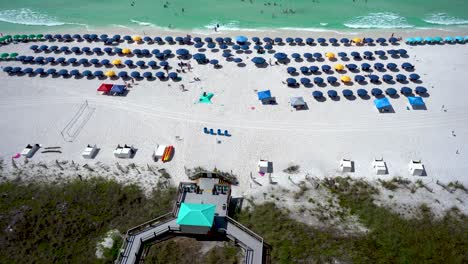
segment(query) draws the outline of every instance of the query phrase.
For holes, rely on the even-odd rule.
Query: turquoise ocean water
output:
[[[181,29],[211,29],[218,23],[222,29],[294,28],[303,29],[343,30],[348,29],[353,30],[363,28],[367,29],[451,27],[468,24],[468,0],[276,0],[132,0],[2,0],[0,4],[0,32],[45,32],[71,28],[82,29],[87,28],[92,29],[109,26],[142,27],[169,27]]]

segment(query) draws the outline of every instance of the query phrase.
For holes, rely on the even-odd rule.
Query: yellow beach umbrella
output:
[[[116,75],[114,71],[110,70],[112,71],[108,71],[104,74],[108,77],[112,77]]]
[[[345,75],[346,76],[343,76],[340,78],[342,82],[347,83],[351,81],[351,78],[350,77]]]
[[[362,41],[362,39],[360,38],[356,38],[358,37],[354,38],[351,40],[355,43],[361,43]]]
[[[142,41],[142,40],[141,36],[134,36],[132,37],[133,41],[138,42]]]
[[[331,52],[327,52],[326,54],[325,52],[325,56],[330,59],[335,58],[335,54]]]
[[[122,64],[122,61],[120,59],[116,59],[112,61],[113,66],[114,65],[118,65]]]
[[[344,70],[344,68],[345,68],[343,64],[338,64],[334,66],[335,70],[340,71]]]
[[[122,54],[130,54],[131,52],[131,50],[127,48],[125,48],[122,50]]]

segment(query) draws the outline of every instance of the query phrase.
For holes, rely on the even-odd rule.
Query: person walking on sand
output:
[[[188,71],[191,71],[192,68],[190,62],[187,64]]]
[[[134,83],[134,78],[131,78],[131,81],[133,85]]]

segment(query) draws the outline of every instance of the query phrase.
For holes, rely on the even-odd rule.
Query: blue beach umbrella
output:
[[[71,52],[76,53],[80,53],[81,51],[82,50],[78,47],[73,47],[69,50],[71,50]]]
[[[121,35],[117,34],[113,36],[112,39],[113,41],[118,42],[121,40]]]
[[[301,73],[305,74],[309,72],[309,68],[305,66],[304,66],[300,67],[300,69]]]
[[[128,77],[128,73],[126,71],[122,71],[118,73],[118,77],[123,78],[127,78]]]
[[[252,62],[257,65],[263,64],[265,63],[265,59],[261,57],[255,57],[251,59]]]
[[[456,41],[454,42],[460,43],[464,43],[464,38],[460,36],[455,36],[454,40]]]
[[[283,39],[279,37],[276,37],[274,40],[275,43],[282,43],[283,41]]]
[[[81,49],[83,53],[90,53],[91,49],[88,47],[84,47]],[[117,51],[117,48],[116,49]]]
[[[400,49],[399,48],[398,53],[403,56],[407,54],[407,51],[404,49]]]
[[[261,43],[260,42],[260,39],[257,37],[252,37],[252,41],[257,44]]]
[[[162,52],[165,56],[168,56],[172,54],[172,51],[168,49],[167,49]]]
[[[322,54],[318,52],[314,52],[316,53],[313,53],[313,57],[317,59],[318,59],[322,58]]]
[[[354,58],[360,58],[360,53],[355,51],[351,52],[350,55]]]
[[[288,43],[293,43],[294,41],[294,39],[290,37],[288,37],[284,40]]]
[[[283,60],[287,58],[287,55],[284,53],[279,52],[281,53],[276,53],[274,54],[274,58],[278,59],[279,60]]]
[[[343,96],[348,97],[349,97],[353,96],[353,92],[351,90],[347,89],[346,89],[342,91]]]
[[[369,51],[364,51],[363,54],[365,58],[372,58],[373,57],[373,53]]]
[[[106,52],[108,54],[112,53],[112,48],[108,47],[107,47],[103,49],[105,53]]]
[[[99,37],[101,40],[105,42],[108,38],[109,38],[107,34],[101,34]]]
[[[386,65],[387,69],[391,70],[395,70],[397,67],[398,66],[394,63],[389,63]]]
[[[17,61],[22,61],[23,62],[25,60],[26,56],[22,55],[21,55],[17,57],[16,58]]]
[[[212,42],[210,43],[208,43],[207,46],[208,48],[212,49],[216,47],[216,44]]]
[[[318,43],[322,44],[326,42],[326,39],[324,38],[318,38],[317,41]]]
[[[54,46],[56,45],[52,46],[49,48],[49,51],[57,51],[58,50],[58,46]]]
[[[56,73],[56,69],[50,68],[52,69],[48,69],[47,72],[47,74],[52,75],[54,75]]]
[[[274,47],[270,44],[268,44],[264,46],[265,49],[270,50]]]
[[[243,45],[242,44],[241,49],[246,50],[250,49],[249,48],[249,45]]]
[[[75,58],[69,58],[67,61],[67,63],[71,64],[75,64],[77,61],[77,59]]]
[[[420,43],[423,42],[423,38],[421,37],[415,37],[414,40],[416,43]]]
[[[186,49],[178,49],[176,52],[177,56],[178,55],[184,56],[189,54],[189,51]]]
[[[142,77],[149,79],[147,78],[152,78],[152,73],[150,72],[144,72],[142,76],[144,76]]]
[[[331,66],[327,65],[322,65],[321,68],[323,72],[327,72],[331,70]]]
[[[240,46],[238,45],[234,45],[233,44],[232,49],[237,50],[241,49],[240,48]]]
[[[386,42],[386,39],[381,37],[379,38],[378,39],[377,37],[376,42],[382,44]]]
[[[177,79],[178,78],[178,74],[175,72],[171,72],[168,74],[168,78],[173,79]]]
[[[58,75],[63,76],[67,76],[68,75],[68,71],[65,69],[61,69],[63,70],[58,71]]]
[[[132,60],[126,60],[125,59],[124,64],[128,66],[132,66],[134,64]]]
[[[177,36],[176,38],[175,36],[175,41],[180,43],[180,45],[183,41],[183,37],[179,36]]]
[[[351,71],[355,71],[357,69],[357,65],[355,64],[350,63],[352,64],[347,64],[346,67]]]
[[[75,69],[74,69],[70,71],[70,75],[73,76],[79,76],[80,74],[79,70]]]
[[[391,50],[386,50],[388,51],[386,52],[392,56],[394,56],[398,54],[398,51],[393,49],[389,49]]]
[[[425,37],[424,40],[425,43],[432,43],[433,42],[433,38],[431,37]]]
[[[198,61],[206,60],[206,55],[201,53],[197,53],[193,55],[193,59],[197,60]]]
[[[155,61],[150,61],[146,64],[150,67],[156,67],[157,66],[157,62]]]
[[[317,84],[322,84],[324,82],[323,78],[319,77],[315,77],[314,79],[314,83]]]
[[[97,54],[103,53],[102,52],[101,48],[97,47],[95,47],[95,49],[94,47],[92,51]]]
[[[143,41],[147,43],[150,43],[154,40],[150,37],[146,36],[143,38]]]
[[[371,94],[374,96],[379,96],[383,94],[383,91],[381,89],[377,88],[374,88],[371,90]]]
[[[82,38],[80,34],[75,34],[71,37],[77,40],[81,40]]]
[[[84,34],[83,36],[83,40],[84,39],[89,41],[90,37],[90,34]]]
[[[328,90],[327,93],[328,96],[332,98],[337,97],[338,95],[337,91],[333,90]]]
[[[48,50],[48,46],[46,45],[41,45],[39,48],[39,50],[44,51]]]
[[[66,60],[64,59],[66,58],[61,57],[58,58],[54,61],[57,63],[63,64]]]
[[[37,51],[39,47],[37,46],[39,45],[31,45],[30,48],[31,50],[36,51]]]
[[[364,71],[369,71],[371,67],[371,65],[367,63],[362,63],[361,65],[361,69]]]
[[[406,70],[411,69],[415,68],[414,67],[411,63],[405,62],[406,63],[402,63],[401,67]]]
[[[397,74],[396,76],[396,80],[400,82],[403,82],[407,80],[407,77],[405,75],[401,74]]]
[[[160,51],[159,49],[153,49],[151,52],[151,54],[155,55],[161,52]]]
[[[68,52],[69,50],[70,49],[66,46],[62,46],[60,49],[61,52]]]
[[[95,58],[94,58],[89,61],[89,62],[94,65],[98,65],[99,63],[99,59]]]
[[[97,34],[90,34],[90,35],[89,39],[94,41],[95,40],[99,39],[98,38]]]
[[[370,44],[374,42],[375,41],[371,38],[364,38],[363,41],[365,43],[370,43]]]
[[[355,75],[354,77],[354,81],[358,83],[365,81],[365,77],[361,75]]]
[[[24,58],[24,62],[32,62],[34,59],[34,57],[32,56],[28,56]]]
[[[79,60],[78,63],[84,65],[88,64],[88,59],[84,58],[83,58]]]
[[[269,37],[264,37],[263,40],[265,43],[271,43],[274,41]]]
[[[320,91],[313,91],[312,95],[313,97],[319,99],[317,98],[321,98],[323,97],[323,93]]]
[[[367,96],[368,94],[367,90],[363,89],[358,89],[357,92],[358,96],[363,97]]]
[[[393,80],[393,77],[391,75],[385,74],[382,76],[382,80],[386,82],[389,82]]]
[[[196,48],[200,48],[203,47],[204,43],[197,43],[193,46]]]
[[[412,44],[416,42],[415,41],[414,38],[406,38],[405,42],[408,44]]]
[[[156,37],[155,36],[154,41],[158,43],[162,43],[163,41],[164,40],[160,37]]]
[[[328,76],[327,78],[327,82],[332,84],[337,82],[337,78],[333,76]]]
[[[309,37],[310,38],[306,38],[306,44],[310,45],[314,43],[314,39]]]
[[[433,39],[434,44],[435,43],[439,43],[443,41],[443,39],[439,36],[435,37]]]
[[[13,67],[10,72],[11,73],[15,74],[19,74],[22,73],[22,68],[20,67]]]
[[[295,73],[296,72],[296,68],[294,67],[288,67],[287,70],[288,73],[291,74]]]
[[[100,77],[104,76],[104,73],[102,71],[98,70],[96,71],[92,74],[96,77]]]
[[[344,44],[347,44],[351,41],[347,38],[342,38],[341,37],[340,42]]]
[[[194,37],[193,40],[195,43],[199,43],[203,40],[199,37]]]
[[[288,86],[293,86],[297,84],[297,83],[296,79],[292,78],[288,78],[286,81]]]
[[[409,75],[409,79],[412,81],[416,81],[420,79],[420,76],[417,74],[413,73]]]
[[[228,58],[232,56],[232,54],[228,52],[227,53],[223,53],[222,55],[223,57]]]
[[[140,78],[140,73],[136,71],[132,71],[134,72],[131,72],[130,76],[134,78]]]
[[[295,59],[299,59],[301,56],[301,55],[297,53],[293,53],[292,55],[291,53],[291,57]]]
[[[299,44],[303,43],[303,39],[298,37],[293,40],[298,44]]]
[[[45,58],[45,61],[48,63],[54,63],[55,62],[55,58],[53,57],[49,57]]]
[[[255,50],[259,50],[263,48],[262,47],[261,45],[255,45],[254,48]]]
[[[314,56],[310,53],[305,53],[303,54],[304,58],[309,59],[310,59]]]
[[[221,49],[226,49],[229,47],[227,45],[223,43],[224,44],[220,44],[219,47]]]
[[[391,39],[390,37],[388,41],[393,44],[399,41],[398,40],[398,39],[394,37],[391,37]]]
[[[93,75],[91,71],[87,70],[83,71],[82,74],[84,76],[88,76],[86,77],[91,76]]]
[[[242,59],[240,58],[235,58],[234,61],[236,63],[241,63],[242,61]]]
[[[385,56],[386,52],[385,54],[385,51],[381,50],[376,50],[374,53],[378,56],[382,56],[380,57]]]
[[[426,88],[421,86],[417,86],[415,89],[415,91],[416,93],[422,95],[420,94],[425,94],[427,93],[427,89]]]
[[[164,67],[169,65],[170,64],[166,61],[162,61],[158,64],[162,67]]]
[[[36,57],[34,60],[35,63],[42,64],[44,60],[44,57]]]
[[[3,68],[3,71],[9,73],[11,72],[13,68],[11,66],[7,66]]]
[[[306,85],[310,84],[311,82],[312,81],[308,78],[301,78],[300,80],[301,84]]]
[[[242,43],[242,44],[246,42],[247,42],[248,38],[244,36],[237,36],[236,38],[236,42],[240,44]]]
[[[141,50],[139,49],[135,49],[131,52],[136,55],[141,55]]]
[[[412,93],[412,89],[408,87],[403,87],[400,89],[400,93],[402,93],[404,95],[411,95]]]
[[[225,37],[224,40],[225,43],[231,43],[232,42],[232,38],[228,37]]]
[[[312,65],[314,66],[310,66],[309,68],[310,72],[315,73],[319,71],[319,67]]]
[[[370,82],[375,83],[377,83],[379,80],[379,76],[375,75],[369,75]]]
[[[381,70],[385,67],[384,64],[380,63],[376,63],[375,62],[374,67],[376,70]]]
[[[454,39],[452,37],[448,36],[444,38],[444,41],[448,43],[450,43],[454,42]]]
[[[60,34],[55,34],[54,37],[56,39],[62,39],[62,35]]]
[[[339,42],[338,41],[336,38],[330,38],[329,41],[331,44],[335,44]]]
[[[215,40],[216,42],[221,44],[222,42],[223,44],[224,40],[222,37],[219,37],[215,38]]]
[[[210,64],[214,65],[218,65],[219,63],[219,61],[215,59],[211,60],[210,59]]]
[[[387,95],[391,96],[395,96],[397,94],[397,90],[393,88],[387,88],[385,92]]]
[[[165,77],[165,73],[161,71],[158,72],[157,71],[155,75],[156,77],[161,79]]]
[[[163,39],[167,42],[170,43],[174,42],[174,40],[171,36],[167,36]]]
[[[337,55],[342,58],[343,58],[347,57],[347,53],[345,52],[338,52],[338,54]]]
[[[53,36],[50,34],[46,34],[44,37],[44,39],[49,40],[53,39]]]

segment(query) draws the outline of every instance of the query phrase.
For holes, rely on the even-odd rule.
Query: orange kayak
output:
[[[172,154],[173,150],[173,146],[169,146],[165,149],[162,159],[162,161],[165,162],[169,160]]]

